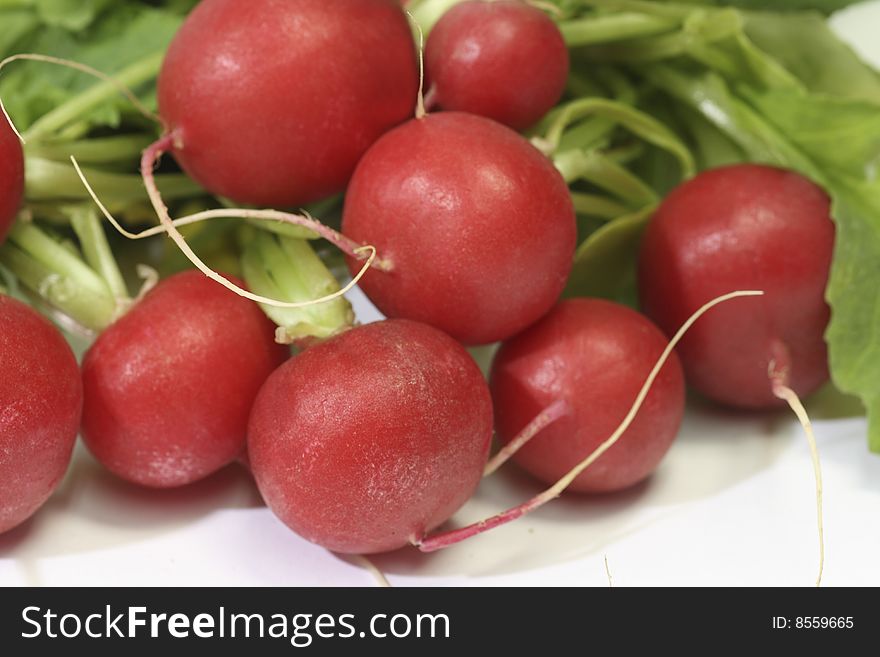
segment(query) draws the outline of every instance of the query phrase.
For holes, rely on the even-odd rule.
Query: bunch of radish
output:
[[[754,164],[707,171],[676,188],[652,215],[642,246],[639,271],[642,314],[619,304],[592,298],[562,299],[579,237],[569,186],[552,161],[519,132],[536,124],[562,98],[568,73],[568,52],[557,25],[535,5],[512,1],[459,3],[435,25],[425,45],[426,96],[419,87],[419,55],[405,11],[392,0],[204,0],[189,16],[169,49],[157,81],[162,136],[143,153],[141,172],[162,228],[202,270],[176,274],[131,300],[124,285],[104,277],[120,304],[84,356],[80,378],[70,351],[50,325],[16,302],[0,296],[0,532],[21,523],[47,498],[66,468],[80,418],[84,444],[105,467],[127,481],[154,488],[180,487],[208,476],[247,453],[250,469],[269,508],[298,534],[333,551],[366,555],[411,545],[434,551],[524,515],[569,489],[584,493],[620,491],[650,477],[674,441],[685,409],[685,382],[721,403],[754,409],[797,401],[829,377],[823,334],[830,314],[824,299],[834,237],[827,196],[811,182],[793,173]],[[343,249],[352,276],[388,320],[354,328],[349,320],[301,340],[296,354],[275,342],[275,327],[258,306],[298,310],[338,298],[342,292],[326,270],[308,270],[310,298],[300,299],[276,269],[259,280],[292,298],[274,298],[205,265],[178,230],[182,225],[222,216],[284,221]],[[229,207],[173,220],[152,174],[163,152],[212,194],[244,203],[291,208],[346,191],[339,234],[303,214]],[[462,530],[434,533],[470,498],[480,481],[509,458],[550,487],[532,500]],[[9,125],[0,126],[0,241],[22,205],[22,147]],[[488,384],[464,347],[500,342]],[[489,461],[493,427],[501,450]]]

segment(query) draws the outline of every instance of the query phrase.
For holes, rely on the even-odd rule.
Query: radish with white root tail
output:
[[[684,334],[706,313],[718,305],[740,297],[763,295],[761,291],[744,290],[731,292],[720,296],[703,305],[682,325],[666,346],[645,379],[632,405],[610,436],[549,488],[527,501],[491,517],[463,527],[430,535],[426,534],[415,539],[412,544],[424,552],[431,552],[452,546],[462,541],[515,520],[537,509],[561,495],[581,474],[595,463],[621,439],[633,423],[661,372]],[[541,429],[566,416],[565,405],[556,404],[542,412],[525,429],[522,436],[511,441],[518,449],[527,443],[526,439],[539,435]],[[513,450],[501,451],[499,459],[493,459],[492,467],[496,467],[514,454]]]
[[[766,296],[757,302],[738,301],[716,311],[684,338],[679,350],[689,384],[708,397],[727,405],[749,409],[770,408],[785,404],[772,389],[776,380],[805,397],[829,379],[827,351],[824,336],[831,313],[825,299],[834,242],[834,225],[830,215],[830,199],[822,189],[797,173],[764,165],[742,164],[705,171],[673,190],[659,206],[646,229],[639,260],[639,287],[642,309],[669,335],[695,308],[724,289],[760,285]]]
[[[492,409],[489,388],[469,354],[448,336],[424,324],[405,320],[389,320],[358,327],[310,348],[275,371],[264,384],[253,406],[248,431],[248,448],[252,471],[268,506],[289,527],[308,540],[337,552],[365,554],[390,551],[412,543],[424,551],[438,550],[515,519],[557,497],[582,472],[611,447],[630,426],[681,335],[708,309],[734,297],[761,294],[747,291],[727,294],[700,308],[662,352],[620,425],[595,451],[546,492],[520,506],[466,528],[430,535],[431,531],[447,520],[472,494],[485,471],[492,430]],[[538,416],[512,443],[520,444],[566,412]]]
[[[10,530],[32,516],[58,486],[69,464],[79,425],[83,396],[82,385],[75,357],[61,333],[43,317],[24,304],[0,293],[0,419],[0,533]]]
[[[576,243],[575,214],[567,185],[550,160],[514,131],[489,119],[460,112],[442,112],[420,116],[384,135],[367,153],[357,167],[345,198],[342,231],[350,240],[375,245],[390,271],[369,270],[360,287],[387,317],[417,320],[435,326],[467,345],[485,344],[508,338],[536,321],[552,307],[567,282]],[[349,257],[349,268],[356,272],[359,263]]]
[[[415,47],[407,19],[399,4],[389,0],[203,0],[190,14],[171,43],[158,78],[159,113],[173,141],[173,156],[192,177],[213,193],[244,203],[272,206],[300,206],[342,191],[361,156],[380,135],[408,118],[416,100],[418,81]]]
[[[469,499],[481,479],[492,437],[492,408],[488,386],[475,362],[457,341],[430,326],[405,320],[388,320],[355,328],[310,348],[287,362],[270,376],[258,394],[251,413],[247,443],[252,473],[269,508],[286,524],[304,538],[336,552],[364,554],[396,550],[444,522]]]
[[[821,472],[812,429],[799,398],[815,390],[829,378],[825,333],[831,312],[825,298],[833,252],[835,229],[830,214],[830,200],[824,190],[797,173],[764,165],[742,164],[705,171],[672,191],[660,206],[646,229],[639,260],[640,301],[646,313],[668,334],[701,303],[724,289],[760,285],[766,296],[757,302],[735,302],[719,310],[685,337],[679,351],[688,382],[707,397],[738,408],[759,409],[789,404],[803,424],[812,454],[817,492],[821,581],[822,539]]]
[[[288,357],[288,349],[274,342],[274,326],[255,304],[215,284],[194,270],[161,281],[117,321],[103,331],[85,355],[82,368],[85,395],[82,434],[87,447],[102,464],[123,479],[149,487],[162,488],[181,486],[201,479],[234,461],[244,450],[248,415],[254,398],[266,378]]]
[[[564,91],[569,69],[568,49],[557,25],[541,9],[519,0],[470,0],[456,5],[443,15],[430,32],[425,49],[426,70],[430,85],[425,100],[427,108],[469,112],[490,118],[517,130],[523,130],[532,126],[556,105]]]
[[[21,144],[10,123],[6,121],[5,116],[0,116],[0,244],[4,240],[19,210],[24,192],[24,158]]]
[[[650,370],[669,341],[646,317],[629,308],[602,299],[571,299],[559,303],[547,316],[525,331],[504,342],[493,360],[490,377],[497,436],[502,446],[517,445],[511,442],[535,416],[544,417],[545,426],[513,455],[514,462],[545,483],[554,483],[578,464],[586,454],[593,452],[614,430],[628,410]],[[677,356],[673,353],[658,375],[636,418],[616,443],[596,463],[571,482],[569,490],[581,492],[609,492],[625,489],[645,479],[654,471],[676,437],[681,424],[685,405],[684,376]],[[547,407],[552,415],[546,417],[540,412]]]

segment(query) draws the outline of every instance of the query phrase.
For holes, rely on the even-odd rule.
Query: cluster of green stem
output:
[[[254,230],[249,237],[242,258],[243,274],[250,290],[263,296],[290,302],[303,302],[328,296],[340,290],[340,285],[306,240],[274,234],[264,230]],[[279,327],[276,333],[276,341],[283,343],[297,343],[316,338],[327,338],[351,327],[354,322],[354,314],[350,303],[342,296],[331,301],[302,308],[287,308],[261,304],[264,311]]]
[[[140,214],[148,202],[149,188],[169,201],[201,199],[210,203],[204,190],[182,173],[150,175],[150,187],[145,191],[144,178],[136,172],[137,163],[164,129],[159,120],[129,89],[155,79],[164,53],[155,53],[125,68],[113,78],[82,64],[40,55],[14,55],[0,63],[0,68],[20,59],[69,66],[99,78],[99,82],[41,117],[21,135],[25,148],[26,207],[0,251],[0,261],[32,295],[84,331],[100,332],[129,307],[131,300],[98,215],[99,208],[125,236],[133,239],[166,233],[163,227],[134,234],[118,225],[111,213]],[[349,302],[340,297],[311,307],[305,304],[339,292],[340,286],[305,240],[319,236],[305,227],[262,219],[260,230],[245,231],[253,237],[244,254],[242,265],[251,288],[304,307],[263,307],[279,325],[278,341],[291,342],[327,337],[352,325],[354,318]],[[117,135],[91,136],[87,114],[120,92],[127,97],[140,116]],[[237,215],[252,222],[258,211],[227,211],[222,209],[194,214],[178,223],[184,224],[200,214]],[[339,199],[330,199],[328,208],[337,204]]]
[[[99,333],[124,312],[131,303],[131,298],[96,209],[67,158],[73,153],[87,164],[89,175],[114,208],[120,210],[144,203],[143,185],[137,173],[120,173],[119,169],[137,161],[141,150],[154,138],[158,128],[154,121],[134,126],[131,132],[110,136],[91,137],[87,115],[127,87],[136,87],[156,78],[164,54],[156,53],[125,68],[112,79],[98,73],[100,81],[43,115],[22,134],[25,158],[25,207],[0,250],[0,262],[37,301],[63,317],[66,324],[86,333]],[[182,175],[161,176],[164,191],[171,198],[178,199],[204,195],[201,188]],[[3,61],[4,66],[18,60],[32,60],[53,64],[67,65],[65,61],[41,55],[15,55]],[[153,117],[130,92],[126,92],[143,115]],[[69,65],[86,73],[93,73],[91,68],[73,63]]]
[[[60,208],[60,212],[67,216],[79,242],[79,248],[50,231],[41,228],[32,221],[20,219],[12,228],[6,242],[0,249],[0,261],[31,293],[75,322],[84,330],[97,333],[105,328],[124,312],[130,302],[130,297],[96,211],[89,205],[74,205]]]

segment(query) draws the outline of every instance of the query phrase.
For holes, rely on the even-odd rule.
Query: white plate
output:
[[[432,556],[406,550],[374,559],[394,585],[606,585],[605,556],[615,585],[812,585],[817,563],[813,477],[809,454],[799,428],[785,413],[746,417],[692,404],[681,435],[654,477],[633,491],[606,497],[565,496],[529,517]],[[154,492],[123,483],[107,473],[79,445],[70,472],[58,492],[31,521],[0,538],[0,585],[373,585],[371,577],[355,565],[302,540],[279,523],[261,503],[247,473],[234,466],[205,481],[178,491]],[[880,585],[880,458],[867,453],[864,419],[824,419],[821,402],[812,404],[824,473],[827,566],[824,582],[829,585]],[[513,505],[538,491],[536,486],[511,466],[483,483],[474,499],[455,517],[456,523],[475,520]],[[872,2],[846,10],[834,18],[835,29],[869,60],[880,66],[880,2]],[[360,294],[354,297],[362,320],[377,316]]]

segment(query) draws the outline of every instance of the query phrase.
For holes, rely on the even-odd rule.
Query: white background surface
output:
[[[785,412],[745,417],[692,402],[681,436],[653,478],[633,491],[603,498],[567,495],[526,518],[445,551],[427,556],[408,549],[374,559],[394,585],[608,585],[604,562],[607,555],[614,585],[813,585],[817,564],[813,477],[808,450],[799,428]],[[344,560],[296,537],[263,506],[248,474],[236,465],[184,490],[155,492],[129,485],[108,474],[78,445],[71,471],[56,494],[30,522],[0,537],[0,585],[373,585],[371,575]],[[831,419],[821,399],[811,404],[822,459],[825,488],[826,585],[880,585],[880,457],[867,453],[863,418]],[[454,518],[456,523],[475,521],[532,496],[539,488],[511,466],[482,483],[474,499]],[[880,65],[880,2],[872,2],[836,16],[834,26],[868,59]],[[376,316],[359,295],[354,299],[362,322]]]

